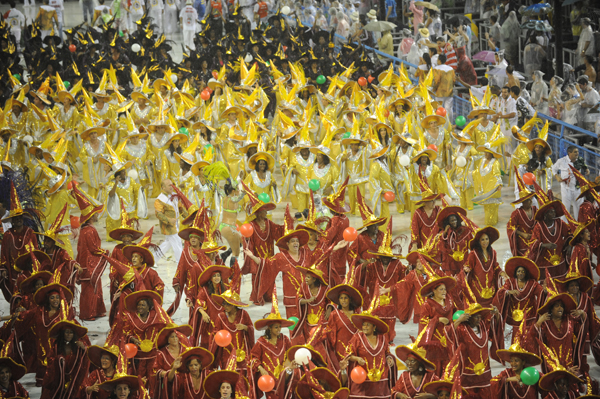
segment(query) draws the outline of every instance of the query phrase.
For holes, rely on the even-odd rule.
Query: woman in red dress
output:
[[[88,348],[87,356],[90,360],[91,367],[95,367],[87,377],[82,384],[79,399],[107,399],[111,395],[106,391],[100,389],[100,385],[105,382],[112,379],[116,373],[116,366],[119,354],[119,348],[115,345],[102,347],[93,345]]]
[[[511,342],[514,342],[516,332],[521,323],[525,320],[527,330],[536,320],[538,307],[542,305],[543,299],[545,296],[543,288],[538,282],[540,275],[539,268],[528,258],[515,256],[509,259],[505,265],[505,271],[508,276],[503,287],[499,289],[492,304],[498,309],[502,325],[513,327]]]
[[[425,349],[419,347],[420,342],[424,333],[422,332],[417,338],[413,344],[407,345],[401,345],[396,348],[396,355],[406,366],[406,370],[401,374],[392,390],[392,397],[398,399],[405,399],[418,397],[417,395],[425,392],[424,388],[429,383],[438,379],[435,373],[435,365],[426,359],[427,354]]]
[[[571,271],[574,265],[578,270],[580,274],[587,277],[593,281],[594,276],[592,271],[595,270],[595,266],[592,262],[592,249],[590,245],[591,239],[591,231],[590,233],[591,222],[579,225],[573,234],[573,238],[571,239],[570,244],[572,246],[572,250],[569,263]]]
[[[179,365],[178,373],[174,373],[169,372],[168,377],[173,381],[174,389],[177,393],[176,398],[185,399],[203,399],[205,396],[203,385],[206,374],[205,369],[213,363],[213,354],[206,349],[199,347],[192,347],[183,352],[174,362],[175,365]]]
[[[377,291],[370,307],[361,313],[352,315],[352,322],[360,331],[352,337],[347,346],[345,359],[340,362],[341,370],[353,369],[359,365],[364,368],[367,373],[367,378],[361,385],[349,380],[350,398],[361,399],[390,397],[392,388],[395,383],[395,361],[389,350],[389,345],[385,337],[389,327],[384,321],[373,315],[373,310],[377,307],[378,299]]]
[[[12,345],[5,345],[0,353],[0,396],[6,398],[20,398],[29,399],[29,393],[21,384],[18,380],[22,378],[26,373],[26,367],[18,363],[11,357],[9,355],[13,350]]]
[[[563,293],[561,294],[550,291],[553,294],[546,300],[545,304],[538,309],[539,319],[530,329],[527,341],[529,346],[527,349],[537,354],[541,351],[540,345],[536,345],[538,341],[546,345],[557,357],[560,364],[566,367],[576,366],[579,367],[582,363],[582,351],[585,340],[585,333],[582,327],[583,325],[580,317],[575,318],[570,313],[578,307],[573,298],[569,294]],[[543,358],[542,369],[545,373],[551,371],[552,367],[548,363],[548,359]]]
[[[74,321],[63,319],[52,326],[48,334],[54,339],[53,347],[48,358],[48,364],[42,385],[41,399],[68,399],[76,397],[83,382],[87,376],[89,365],[89,359],[86,355],[87,348],[90,344],[87,334],[87,328],[81,326]]]
[[[500,349],[496,352],[499,359],[506,364],[510,364],[510,367],[505,369],[499,374],[491,379],[491,383],[492,397],[502,399],[539,399],[539,393],[538,384],[532,385],[525,385],[521,380],[521,371],[527,367],[534,367],[541,364],[541,359],[536,355],[530,352],[525,351],[520,345],[520,341],[526,337],[523,334],[528,330],[525,326],[525,319],[521,323],[520,328],[509,349]]]
[[[456,280],[450,276],[438,276],[423,256],[419,254],[420,261],[429,277],[429,281],[420,289],[420,295],[424,298],[426,298],[421,310],[420,331],[425,330],[425,334],[421,345],[427,350],[428,358],[436,367],[436,375],[440,376],[446,365],[452,357],[452,352],[451,343],[446,330],[452,320],[453,314],[456,309],[449,293],[452,291],[456,284]]]
[[[530,246],[533,232],[536,222],[535,215],[537,211],[537,207],[532,205],[535,197],[535,193],[529,192],[515,166],[515,176],[520,190],[518,199],[511,203],[515,206],[522,203],[522,206],[517,208],[513,211],[507,224],[507,233],[511,250],[513,256],[526,256]]]
[[[462,207],[456,206],[446,206],[437,214],[437,224],[441,233],[439,238],[441,245],[440,249],[442,270],[449,275],[456,276],[463,268],[469,249],[469,243],[473,237],[473,233],[472,222],[468,221],[467,225],[463,225],[463,221],[467,219],[467,213]]]
[[[156,343],[157,353],[153,367],[153,377],[149,384],[154,384],[155,399],[168,399],[172,397],[176,397],[176,388],[172,383],[172,379],[167,378],[171,370],[176,370],[180,367],[175,364],[175,360],[179,358],[182,352],[186,351],[190,345],[188,338],[192,332],[191,326],[187,325],[181,325],[169,324],[159,332],[155,342]]]
[[[96,318],[105,316],[106,312],[103,298],[102,285],[100,280],[106,266],[106,261],[101,255],[109,253],[101,248],[101,239],[96,229],[93,224],[99,220],[99,214],[104,210],[104,205],[98,203],[74,186],[72,191],[78,202],[79,207],[82,213],[80,219],[81,226],[77,248],[77,255],[76,262],[84,269],[78,276],[78,283],[81,284],[81,293],[79,315],[80,320],[95,320]]]
[[[428,190],[422,193],[423,198],[415,203],[415,210],[411,220],[411,236],[410,251],[425,247],[428,241],[429,240],[434,238],[439,233],[439,225],[436,223],[438,214],[441,210],[439,206],[435,205],[435,201],[441,197],[441,194],[435,194]]]
[[[193,327],[193,332],[190,343],[194,346],[200,346],[208,349],[215,331],[214,325],[219,314],[224,308],[214,300],[213,294],[219,295],[225,292],[227,288],[224,281],[230,276],[230,269],[224,266],[213,265],[206,268],[202,273],[198,279],[199,293],[193,305],[195,310],[189,324]]]
[[[254,323],[256,331],[265,331],[264,335],[258,338],[250,354],[250,361],[249,366],[256,382],[261,375],[269,375],[275,379],[275,387],[271,392],[265,392],[267,399],[287,399],[293,396],[292,384],[288,384],[288,378],[293,375],[292,363],[286,360],[286,353],[292,345],[290,339],[281,333],[281,328],[293,326],[293,322],[283,318],[279,312],[277,300],[276,292],[274,289],[272,300],[272,309],[270,314],[266,318],[258,320]]]
[[[36,307],[20,314],[16,320],[15,327],[18,339],[23,345],[34,346],[29,352],[31,353],[35,352],[35,359],[25,359],[26,364],[33,364],[35,368],[28,370],[31,372],[36,372],[36,385],[41,386],[43,378],[46,372],[47,357],[51,351],[49,332],[50,328],[56,323],[66,318],[69,319],[74,319],[73,309],[66,304],[71,301],[73,296],[71,291],[57,283],[53,283],[45,286],[37,290],[33,297]],[[29,331],[34,331],[35,335],[35,342],[22,341]]]
[[[284,234],[277,241],[280,252],[272,257],[266,258],[256,256],[248,249],[244,250],[245,255],[254,262],[259,265],[257,275],[261,277],[257,287],[257,294],[259,298],[263,298],[265,294],[272,292],[277,275],[281,272],[283,283],[283,303],[286,309],[286,317],[298,316],[299,310],[297,306],[297,299],[303,279],[302,274],[297,268],[310,261],[310,257],[307,252],[300,249],[309,241],[309,235],[307,231],[298,229],[294,230],[293,222],[288,205],[284,218]]]
[[[477,231],[469,246],[471,250],[463,269],[457,277],[457,281],[459,292],[459,298],[464,303],[478,303],[486,308],[491,306],[495,295],[499,287],[499,278],[501,274],[506,275],[500,268],[497,259],[496,251],[492,248],[492,244],[499,239],[499,231],[493,227],[489,226]]]
[[[327,293],[327,297],[334,305],[330,304],[328,310],[329,316],[327,320],[326,341],[328,362],[336,373],[340,372],[339,363],[346,355],[346,345],[359,330],[351,321],[352,315],[360,311],[363,305],[363,299],[359,291],[353,286],[354,280],[354,269],[352,268],[346,283],[340,284],[330,289]]]
[[[219,347],[213,339],[209,349],[214,355],[216,362],[215,366],[225,370],[228,360],[234,350],[237,362],[236,370],[249,378],[248,365],[250,353],[255,343],[254,328],[250,317],[247,311],[240,308],[249,306],[248,304],[241,302],[239,294],[239,279],[233,279],[230,289],[219,295],[214,293],[212,296],[214,301],[223,307],[223,311],[219,312],[214,324],[214,331],[226,330],[232,335],[232,341],[227,347]]]

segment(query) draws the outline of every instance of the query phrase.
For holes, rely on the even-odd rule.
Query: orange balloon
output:
[[[434,144],[430,144],[427,148],[432,150],[436,152],[438,151],[438,149],[436,145]]]
[[[442,107],[438,107],[436,111],[436,114],[440,116],[445,117],[447,113],[446,109]]]
[[[229,345],[230,344],[232,340],[232,336],[230,332],[226,330],[221,330],[216,332],[214,338],[214,339],[217,345],[221,347],[225,347]]]
[[[129,343],[125,344],[125,354],[127,359],[131,359],[134,358],[138,351],[138,349],[136,345],[132,343]]]
[[[536,176],[532,173],[528,173],[530,172],[523,174],[523,180],[526,185],[532,185],[536,180]]]
[[[357,384],[361,384],[366,380],[367,376],[367,374],[365,370],[360,366],[356,366],[351,372],[351,378],[353,382]]]
[[[209,100],[211,95],[207,90],[203,90],[200,95],[202,100],[206,101]]]
[[[212,70],[212,75],[214,79],[217,79],[218,77],[218,72],[214,70],[213,72]]]
[[[386,191],[383,196],[386,201],[389,202],[393,202],[395,199],[395,193],[391,191]]]
[[[355,241],[358,235],[358,233],[356,229],[352,227],[349,227],[344,230],[343,235],[344,240],[347,241],[351,242]]]
[[[367,85],[367,81],[364,77],[360,77],[358,80],[358,84],[363,87]]]
[[[253,226],[249,223],[245,223],[239,227],[239,230],[242,235],[243,236],[247,238],[251,237],[253,234]]]
[[[373,82],[375,78],[374,77],[370,75],[367,80],[368,80],[369,83],[372,83]]]
[[[272,391],[275,386],[275,381],[273,377],[269,375],[262,375],[258,380],[258,386],[260,390],[264,392],[268,392]]]
[[[77,216],[70,216],[70,221],[71,227],[75,229],[80,227],[80,218]]]

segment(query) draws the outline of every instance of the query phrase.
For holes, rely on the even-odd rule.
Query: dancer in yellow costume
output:
[[[473,206],[472,199],[474,195],[473,178],[473,171],[481,156],[478,151],[474,148],[472,140],[465,136],[463,131],[463,135],[452,131],[452,135],[458,144],[454,149],[452,169],[447,173],[453,183],[460,198],[460,206],[465,209],[472,210]],[[464,162],[464,166],[457,165]]]
[[[316,162],[308,168],[308,181],[317,180],[320,186],[318,190],[313,193],[315,197],[327,196],[336,190],[336,182],[340,179],[338,166],[336,165],[335,160],[331,155],[331,150],[330,148],[335,131],[330,131],[321,144],[315,147],[310,148],[311,153],[315,155]],[[308,202],[307,207],[303,209],[308,208]]]
[[[309,124],[307,124],[299,130],[299,141],[293,149],[294,156],[292,158],[291,164],[285,176],[282,197],[284,198],[290,193],[292,189],[295,191],[297,200],[296,209],[301,212],[308,207],[308,200],[309,190],[308,185],[310,170],[314,165],[316,158],[315,154],[310,151],[313,146],[309,134]]]
[[[458,195],[451,183],[447,178],[434,163],[438,153],[432,149],[424,148],[422,146],[423,140],[421,135],[421,143],[418,150],[415,148],[416,153],[411,160],[413,164],[409,169],[409,175],[411,179],[411,186],[412,190],[410,194],[410,198],[413,203],[410,208],[414,213],[415,203],[422,200],[422,192],[421,187],[428,187],[435,194],[444,194],[453,199],[457,199]]]
[[[218,194],[217,188],[218,179],[214,182],[207,178],[203,169],[211,164],[210,160],[215,160],[214,151],[214,147],[209,147],[205,153],[205,158],[197,161],[191,168],[192,173],[196,176],[196,185],[194,194],[194,198],[201,204],[203,200],[206,207],[215,211],[211,217],[214,221],[218,220],[221,206],[220,202],[220,198]],[[213,165],[218,164],[222,173],[224,167],[226,173],[225,175],[229,178],[229,173],[222,161],[217,161]]]
[[[521,165],[525,165],[530,159],[531,152],[527,146],[528,138],[533,127],[538,127],[538,130],[542,124],[542,120],[537,117],[537,111],[533,117],[520,128],[517,126],[512,126],[511,132],[518,144],[511,157],[512,166],[511,173],[514,174],[514,166],[518,170]],[[515,182],[515,188],[517,185],[516,176],[512,176]]]
[[[28,113],[28,107],[25,103],[25,90],[20,90],[18,97],[11,100],[11,106],[10,110],[5,113],[5,118],[4,122],[6,126],[17,131],[20,134],[24,134],[26,131],[26,124]]]
[[[226,161],[233,179],[237,179],[243,164],[242,160],[243,156],[241,149],[246,138],[246,125],[243,112],[235,103],[230,89],[226,88],[227,107],[221,116],[227,119],[221,126],[216,144],[220,149]]]
[[[110,122],[109,127],[110,131],[107,135],[107,141],[113,145],[117,145],[120,141],[119,133],[118,132],[117,115],[114,105],[109,103],[111,99],[110,95],[108,95],[105,89],[106,88],[107,72],[105,71],[102,79],[98,87],[91,95],[95,98],[96,102],[91,106],[91,110],[101,119],[106,120],[107,118]]]
[[[153,163],[151,167],[152,171],[151,170],[152,175],[150,179],[152,183],[152,192],[149,197],[157,197],[161,192],[161,183],[164,178],[163,175],[168,177],[168,171],[163,171],[163,163],[162,161],[164,149],[171,136],[172,128],[167,122],[164,117],[162,107],[159,107],[157,118],[147,128],[150,133],[148,140],[149,145],[148,146],[152,153]],[[139,121],[136,121],[135,115],[132,115],[135,123],[139,125]],[[138,99],[143,94],[137,94]],[[136,93],[135,92],[132,95],[132,99]]]
[[[500,164],[498,160],[502,155],[496,151],[503,143],[506,139],[503,135],[498,125],[489,142],[482,146],[477,147],[477,150],[483,153],[484,157],[479,163],[473,172],[474,191],[477,196],[472,201],[478,204],[483,205],[484,209],[486,226],[495,226],[498,221],[498,215],[499,205],[502,204],[501,195],[502,182]]]
[[[176,156],[176,154],[183,154],[182,144],[186,143],[188,138],[184,133],[175,133],[170,135],[165,145],[162,150],[161,159],[161,171],[162,179],[170,179],[174,182],[180,181],[181,171],[179,161]]]
[[[57,219],[67,204],[66,210],[59,228],[60,234],[53,238],[59,246],[67,251],[72,258],[73,256],[73,251],[69,237],[71,233],[70,222],[70,205],[77,205],[77,201],[69,193],[66,189],[67,176],[67,172],[59,173],[49,167],[42,161],[38,161],[39,166],[48,183],[47,184],[48,189],[45,193],[47,199],[46,206],[44,213],[46,229],[49,230],[55,223]]]
[[[150,148],[149,140],[145,140],[149,135],[145,132],[140,132],[136,126],[130,114],[126,111],[126,117],[123,122],[128,133],[125,139],[125,143],[124,147],[118,146],[123,149],[117,154],[126,162],[128,161],[132,162],[131,168],[137,172],[139,182],[144,188],[152,186],[151,178],[153,174],[154,155]]]
[[[435,145],[437,149],[437,156],[435,162],[436,165],[441,169],[445,168],[450,162],[448,155],[451,148],[451,142],[449,133],[445,127],[446,121],[445,117],[435,114],[432,104],[427,97],[425,103],[425,116],[421,121],[421,127],[423,130],[423,134],[425,141],[425,147],[429,147],[431,145]]]
[[[375,135],[371,133],[370,141],[371,149],[371,154],[369,157],[371,164],[369,170],[369,195],[371,204],[374,214],[381,218],[385,217],[388,221],[390,214],[389,207],[389,203],[384,199],[383,195],[387,192],[395,193],[394,187],[392,181],[388,158],[388,153],[390,150],[390,145],[384,146],[377,140]],[[387,221],[379,227],[381,231],[387,227]]]
[[[201,199],[196,194],[196,189],[199,184],[198,180],[195,174],[193,173],[192,168],[196,163],[196,158],[195,153],[200,141],[199,133],[197,134],[187,148],[180,154],[176,152],[174,155],[179,162],[180,170],[180,175],[174,179],[172,178],[173,183],[183,192],[185,196],[189,199],[199,208],[201,204]]]
[[[83,144],[79,157],[83,165],[83,179],[87,184],[87,192],[93,199],[99,199],[100,190],[104,185],[104,180],[105,174],[103,165],[100,161],[101,157],[106,154],[106,145],[105,128],[100,126],[91,127],[81,133],[81,137]]]
[[[128,216],[129,220],[135,221],[135,225],[139,226],[139,218],[144,219],[148,217],[147,199],[142,186],[127,175],[127,170],[133,164],[129,161],[125,161],[116,154],[108,144],[108,157],[102,158],[102,162],[108,165],[111,169],[111,177],[115,179],[113,185],[108,195],[106,209],[107,213],[106,222],[107,241],[112,241],[111,232],[121,226],[121,203],[123,203]]]
[[[51,89],[49,85],[49,78],[47,78],[45,82],[39,87],[37,91],[32,90],[28,93],[33,97],[33,102],[30,106],[30,112],[28,112],[26,124],[26,132],[33,137],[33,142],[37,144],[42,142],[44,140],[47,129],[47,120],[46,111],[50,111],[49,107],[51,103],[47,96]]]
[[[60,127],[66,131],[73,131],[68,136],[68,151],[70,160],[74,163],[77,161],[77,155],[81,150],[81,143],[78,137],[75,133],[79,130],[81,119],[80,113],[77,109],[77,104],[74,96],[81,90],[83,80],[81,80],[68,92],[58,73],[56,74],[57,96],[59,101],[55,106],[53,110],[53,114]]]
[[[258,148],[259,151],[250,157],[248,164],[251,170],[246,176],[244,183],[258,195],[262,193],[266,193],[270,196],[270,201],[277,204],[282,200],[273,173],[275,165],[275,159],[269,152],[265,151],[265,146],[261,138]]]
[[[360,127],[359,123],[355,123],[349,137],[342,139],[341,144],[346,147],[340,158],[340,177],[342,182],[349,176],[347,188],[350,208],[350,214],[354,214],[360,217],[360,213],[357,203],[357,189],[364,193],[366,192],[365,187],[369,177],[369,167],[368,152],[366,146],[366,142],[361,136]]]
[[[469,129],[471,139],[474,143],[475,147],[483,146],[488,143],[491,136],[495,130],[496,124],[491,121],[490,117],[495,115],[495,111],[490,107],[491,95],[491,90],[487,89],[481,102],[479,102],[474,94],[470,91],[470,97],[472,106],[472,110],[467,117],[472,120],[477,120],[473,128]],[[463,130],[467,130],[466,126]]]
[[[158,117],[159,121],[162,117],[162,116],[156,108],[152,106],[152,102],[142,87],[141,91],[134,91],[131,95],[131,99],[135,102],[131,108],[131,114],[137,126],[141,125],[148,126],[154,118]]]
[[[417,142],[410,136],[409,129],[410,120],[408,117],[403,126],[402,133],[392,136],[392,141],[397,148],[389,155],[390,163],[389,163],[396,194],[397,213],[404,213],[407,209],[412,213],[413,211],[410,196],[412,182],[410,176],[409,171],[411,159],[415,153],[413,146]]]

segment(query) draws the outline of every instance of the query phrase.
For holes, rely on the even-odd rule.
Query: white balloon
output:
[[[141,48],[139,44],[135,43],[131,46],[131,50],[136,53],[139,52]]]
[[[79,160],[77,161],[76,162],[75,166],[77,170],[78,171],[83,171],[83,163]]]
[[[127,174],[130,179],[135,180],[139,179],[138,178],[138,173],[136,169],[133,168],[129,170]]]
[[[249,53],[247,53],[244,59],[244,60],[246,63],[250,63],[253,59],[253,56]]]
[[[294,357],[297,364],[302,365],[306,365],[308,364],[312,357],[311,352],[306,348],[301,348],[296,351],[296,352]]]
[[[399,160],[400,164],[405,167],[409,165],[410,163],[410,157],[409,159],[408,155],[402,155]]]
[[[459,167],[464,167],[466,164],[467,163],[465,157],[463,156],[458,156],[456,159],[456,165]]]
[[[170,77],[173,83],[177,83],[178,79],[177,75],[176,74],[172,74]]]
[[[282,14],[286,15],[290,14],[291,11],[290,8],[291,7],[285,6],[281,9]]]

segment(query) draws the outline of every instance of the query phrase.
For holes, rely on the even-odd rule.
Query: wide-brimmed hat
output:
[[[446,219],[447,218],[452,215],[456,215],[460,221],[461,215],[466,218],[467,214],[465,209],[460,206],[446,206],[440,210],[437,216],[436,221],[441,230],[443,228],[443,224]]]
[[[201,347],[192,347],[181,353],[181,367],[177,370],[180,372],[188,372],[187,365],[188,362],[195,358],[199,359],[201,370],[209,366],[213,363],[214,359],[214,355],[210,351],[205,348]]]
[[[131,261],[133,254],[137,253],[141,255],[145,264],[149,267],[154,266],[155,262],[154,257],[150,249],[155,245],[151,243],[153,232],[154,226],[152,226],[150,230],[146,233],[139,243],[123,247],[122,252],[125,257],[130,261]]]
[[[38,305],[42,306],[46,303],[48,295],[53,292],[58,292],[60,296],[69,302],[73,299],[73,294],[71,290],[64,286],[58,283],[52,283],[40,288],[34,293],[33,297],[33,301]]]
[[[259,199],[257,193],[251,189],[242,181],[241,183],[244,191],[248,197],[248,203],[246,207],[246,211],[249,216],[254,216],[259,210],[263,209],[267,211],[275,210],[276,204],[269,202],[264,202]]]
[[[20,380],[27,372],[27,368],[23,365],[15,361],[12,357],[7,356],[5,357],[0,357],[0,369],[7,367],[11,370],[11,380],[16,381]],[[14,399],[21,399],[16,397]]]
[[[156,301],[159,306],[162,304],[162,298],[157,292],[150,290],[144,290],[140,291],[137,291],[130,294],[125,297],[125,309],[130,312],[135,313],[137,309],[137,303],[142,299],[148,299],[152,301]]]
[[[579,284],[579,288],[581,292],[588,292],[594,285],[593,280],[589,277],[582,274],[580,270],[580,263],[578,259],[574,259],[572,258],[569,266],[569,270],[564,278],[556,281],[557,285],[562,288],[562,291],[567,291],[568,286],[570,282],[577,281]]]
[[[351,285],[343,283],[335,286],[327,291],[326,295],[329,300],[338,305],[339,305],[339,297],[343,294],[348,295],[351,301],[355,306],[356,308],[360,308],[363,306],[364,300],[361,294],[358,289]]]
[[[250,169],[254,170],[258,161],[263,160],[267,162],[267,164],[268,170],[273,171],[275,163],[275,160],[272,155],[267,152],[259,151],[251,156],[249,160],[248,159],[248,164]]]
[[[234,306],[239,307],[248,307],[249,304],[242,302],[239,293],[234,291],[230,288],[221,294],[212,294],[211,296],[214,302],[221,306],[224,301]]]
[[[417,249],[417,250],[410,252],[406,257],[406,259],[411,265],[415,265],[420,256],[422,256],[425,261],[431,264],[434,264],[438,266],[441,264],[431,257],[429,255],[425,250],[421,249]]]
[[[478,243],[482,235],[484,234],[488,235],[489,239],[489,244],[490,246],[499,239],[499,231],[495,228],[491,226],[487,226],[476,231],[474,236],[469,243],[469,250],[473,250],[475,244]]]
[[[290,361],[294,361],[296,352],[300,349],[304,348],[308,350],[311,354],[311,360],[316,363],[315,360],[326,366],[327,363],[324,358],[322,354],[315,350],[313,346],[309,344],[305,345],[295,345],[289,348],[286,352],[286,358]]]
[[[556,293],[553,295],[548,297],[543,305],[538,308],[538,314],[542,315],[550,312],[553,304],[559,301],[563,302],[565,309],[566,315],[577,308],[577,304],[574,299],[570,294],[566,293]]]
[[[88,330],[87,328],[80,325],[73,320],[61,320],[53,325],[50,329],[48,335],[52,338],[57,338],[61,331],[68,329],[72,330],[73,332],[79,339],[86,335]]]
[[[119,352],[119,347],[116,345],[106,346],[102,346],[94,345],[89,347],[88,346],[87,355],[90,360],[96,367],[101,368],[101,358],[103,354],[109,355],[113,359],[116,366],[118,360]]]
[[[564,207],[562,203],[558,200],[553,200],[544,204],[539,208],[535,214],[535,220],[541,222],[543,219],[545,213],[551,208],[555,209],[556,216],[554,217],[558,218],[564,215]]]
[[[40,250],[32,250],[34,251],[24,253],[17,258],[14,262],[14,267],[18,272],[22,271],[26,269],[28,264],[32,264],[32,270],[34,269],[33,264],[35,261],[37,266],[46,263],[51,263],[51,258],[44,252]],[[33,270],[34,272],[42,270]]]
[[[181,325],[177,325],[172,323],[170,323],[160,331],[156,337],[155,342],[156,349],[160,349],[168,344],[168,340],[170,336],[173,332],[179,333],[188,338],[193,332],[193,328],[189,325],[185,324]]]
[[[418,256],[420,260],[423,267],[425,273],[428,277],[428,282],[422,286],[419,292],[422,297],[426,297],[432,293],[436,288],[442,284],[444,284],[448,293],[452,290],[456,284],[456,280],[453,276],[439,275],[432,267],[425,257],[419,252]]]
[[[117,386],[121,384],[125,384],[129,387],[131,392],[136,392],[139,388],[140,383],[139,382],[138,376],[128,375],[119,375],[110,380],[105,381],[104,383],[100,384],[100,388],[107,391],[111,392],[115,390]]]
[[[482,304],[476,303],[473,303],[469,304],[468,308],[463,311],[471,316],[477,315],[475,314],[480,314],[482,318],[486,318],[491,315],[491,313],[493,309],[491,308],[486,308],[481,305]]]
[[[411,161],[413,162],[417,162],[424,154],[428,157],[431,162],[435,161],[437,157],[437,152],[434,150],[430,148],[424,148],[416,153],[412,158]]]
[[[526,367],[533,367],[538,365],[542,363],[542,360],[536,355],[523,349],[520,344],[517,342],[511,345],[508,349],[500,349],[496,351],[497,356],[503,361],[509,363],[511,357],[517,357],[524,361]]]
[[[341,399],[340,395],[342,391],[338,393],[342,388],[340,381],[334,372],[325,367],[317,367],[310,370],[310,376],[306,373],[301,377],[300,381],[297,385],[296,392],[297,397],[301,399],[309,399],[317,397],[313,393],[313,388],[310,386],[314,384],[322,388],[321,380],[330,388],[327,394],[332,396],[317,396],[320,397],[324,397],[334,399]],[[294,359],[293,355],[287,357],[290,361]],[[304,346],[297,346],[298,349]],[[292,350],[288,350],[288,354]]]
[[[79,188],[76,184],[73,188],[73,193],[76,199],[81,212],[80,219],[80,223],[83,224],[93,216],[94,214],[102,212],[105,206],[79,189]]]
[[[375,216],[373,212],[368,206],[361,192],[359,187],[357,187],[357,202],[359,210],[362,220],[362,226],[358,229],[360,230],[372,225],[383,225],[387,221],[387,217],[384,216],[380,217]]]
[[[376,327],[378,334],[385,334],[389,331],[389,327],[385,321],[376,316],[372,314],[366,314],[360,313],[362,314],[354,314],[351,316],[351,320],[355,327],[360,331],[362,331],[362,326],[364,322],[368,322],[372,324]]]
[[[498,152],[495,151],[490,144],[491,143],[486,143],[483,145],[479,145],[476,149],[477,151],[482,152],[487,152],[493,155],[494,158],[498,158],[497,159],[502,157],[502,154]]]
[[[583,383],[583,381],[573,374],[566,369],[562,368],[563,369],[555,370],[551,371],[543,375],[540,379],[538,384],[540,388],[546,391],[554,391],[556,381],[567,378],[569,385]]]
[[[508,276],[512,278],[515,277],[516,270],[520,267],[524,267],[527,272],[530,279],[538,281],[540,277],[540,271],[538,267],[531,259],[524,257],[519,256],[515,256],[507,260],[505,264],[505,271]]]
[[[34,287],[37,280],[42,280],[45,286],[51,281],[53,277],[52,273],[48,271],[43,270],[31,274],[28,278],[20,282],[19,291],[26,294],[32,293]]]
[[[409,357],[413,357],[418,361],[424,366],[426,370],[430,370],[432,371],[436,369],[436,366],[430,361],[426,358],[427,354],[425,349],[414,344],[406,345],[400,345],[396,347],[395,351],[396,357],[403,362],[406,363]]]
[[[296,322],[283,318],[279,310],[276,287],[275,289],[274,287],[272,297],[272,308],[270,313],[265,317],[256,321],[254,324],[255,330],[260,331],[265,330],[269,326],[273,324],[280,323],[282,328],[290,327]]]
[[[225,282],[229,277],[231,273],[231,268],[221,265],[211,265],[204,270],[201,274],[198,279],[198,286],[200,287],[204,286],[207,282],[211,280],[213,274],[220,273],[222,282]]]

